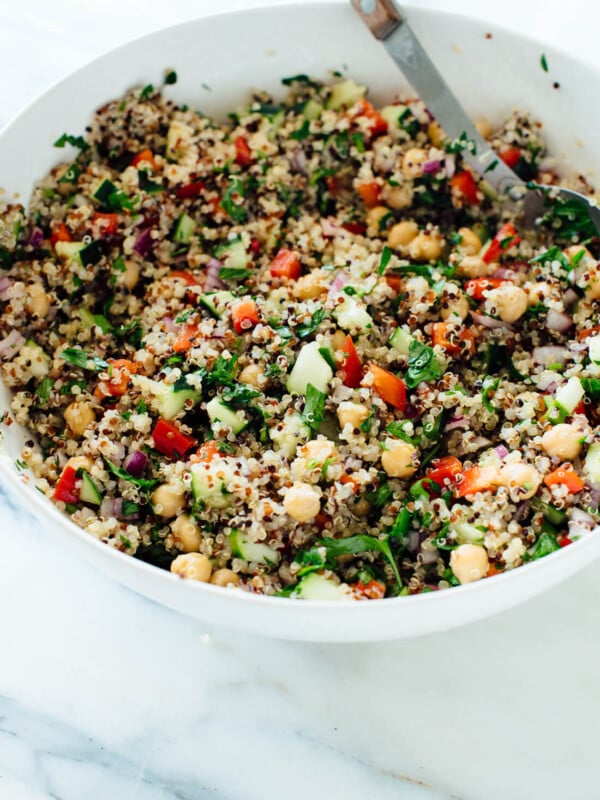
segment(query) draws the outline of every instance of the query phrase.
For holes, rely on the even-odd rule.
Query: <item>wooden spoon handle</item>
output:
[[[352,5],[375,37],[380,40],[386,39],[403,21],[399,10],[392,0],[351,0]]]

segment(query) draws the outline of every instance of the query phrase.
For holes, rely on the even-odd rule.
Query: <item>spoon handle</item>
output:
[[[352,5],[374,36],[381,40],[390,55],[452,141],[463,139],[468,146],[462,156],[484,180],[501,194],[513,187],[522,185],[522,181],[497,155],[479,133],[412,30],[403,11],[391,0],[351,0]]]

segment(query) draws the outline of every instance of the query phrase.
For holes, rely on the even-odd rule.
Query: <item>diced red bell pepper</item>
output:
[[[457,482],[457,476],[462,475],[462,465],[458,458],[450,455],[434,460],[431,468],[427,470],[426,477],[433,481],[443,488],[448,484],[453,485]]]
[[[194,323],[184,323],[180,330],[177,338],[173,346],[174,352],[179,353],[186,352],[191,349],[198,340],[199,326]]]
[[[93,394],[101,399],[107,397],[120,397],[124,395],[127,390],[129,381],[132,374],[136,374],[138,370],[138,364],[128,359],[108,359],[109,367],[108,371],[110,376],[108,380],[99,382]]]
[[[357,101],[356,106],[359,112],[354,115],[360,118],[360,116],[368,118],[368,128],[370,136],[374,138],[387,132],[388,128],[388,124],[384,117],[378,112],[368,100],[362,98]]]
[[[172,459],[184,456],[189,450],[197,445],[196,439],[181,432],[177,426],[173,423],[159,418],[152,433],[155,449],[167,457]]]
[[[196,198],[204,190],[205,186],[202,181],[196,181],[174,189],[175,194],[180,200]]]
[[[376,182],[369,182],[367,183],[359,184],[357,187],[357,191],[367,208],[371,208],[377,206],[380,201],[381,186]]]
[[[64,469],[55,487],[53,495],[53,499],[64,503],[75,504],[79,502],[79,493],[77,487],[77,471],[73,466],[67,465]]]
[[[432,340],[433,344],[444,348],[449,355],[473,354],[475,350],[475,336],[471,329],[463,327],[450,338],[450,333],[455,330],[453,326],[446,322],[432,323]]]
[[[358,599],[381,599],[385,596],[386,588],[384,583],[383,583],[374,579],[365,584],[361,581],[358,581],[353,587],[356,594],[358,595]]]
[[[478,186],[471,172],[464,170],[455,174],[450,180],[451,193],[471,205],[476,205],[480,203],[480,196]]]
[[[234,328],[237,333],[243,333],[249,330],[257,324],[260,320],[258,309],[254,300],[250,299],[244,299],[232,306],[231,311],[232,319]]]
[[[112,213],[94,212],[92,219],[95,224],[96,222],[101,233],[110,235],[115,234],[118,228],[119,216],[117,213]]]
[[[211,462],[220,452],[218,444],[213,440],[209,440],[200,446],[196,453],[189,459],[195,463],[202,462]]]
[[[521,241],[513,224],[511,223],[505,223],[491,241],[486,251],[482,256],[483,261],[488,264],[499,260],[503,253],[509,248],[518,245]]]
[[[297,253],[288,249],[281,249],[276,255],[270,266],[270,274],[274,277],[281,277],[295,280],[299,278],[301,274],[301,265]]]
[[[385,402],[403,412],[405,410],[407,398],[406,385],[403,380],[398,377],[391,372],[371,362],[369,369],[373,377],[373,386],[380,396]]]
[[[460,497],[464,497],[468,495],[490,490],[499,485],[498,478],[498,472],[496,468],[492,466],[488,467],[476,465],[464,471],[463,478],[459,483],[456,494]]]
[[[188,271],[184,270],[171,270],[168,277],[173,278],[178,278],[184,281],[187,285],[192,286],[198,285],[198,282],[194,275]]]
[[[260,254],[261,246],[260,242],[257,238],[252,238],[250,242],[249,249],[252,254],[256,257]]]
[[[497,288],[509,280],[505,278],[477,278],[469,280],[465,283],[465,291],[470,297],[480,301],[484,299],[484,292]]]
[[[549,487],[559,484],[565,485],[571,494],[575,494],[583,490],[586,485],[575,471],[571,463],[565,463],[560,467],[547,475],[544,479],[544,483]]]
[[[560,547],[565,547],[573,543],[573,541],[569,537],[565,535],[558,540],[558,543]]]
[[[513,146],[507,146],[500,149],[499,155],[503,162],[510,168],[514,170],[521,158],[522,154],[520,148]]]
[[[235,160],[238,165],[243,166],[249,166],[253,161],[253,155],[246,138],[240,135],[234,139],[234,144],[236,151],[236,155]]]
[[[157,167],[152,150],[148,148],[142,151],[135,156],[132,161],[132,166],[136,167],[141,164],[145,163],[149,165],[153,171],[156,171]]]
[[[347,335],[344,347],[346,355],[339,368],[341,378],[344,385],[350,388],[356,388],[360,386],[363,371],[361,362],[351,336]]]
[[[355,494],[359,491],[359,482],[354,476],[347,473],[343,473],[340,479],[340,482],[345,485],[350,484],[352,485],[352,489]]]
[[[70,232],[64,223],[60,222],[52,226],[52,229],[50,239],[51,242],[54,246],[58,241],[68,242],[72,241],[72,236]]]

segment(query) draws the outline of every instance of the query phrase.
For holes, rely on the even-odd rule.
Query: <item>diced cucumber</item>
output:
[[[367,86],[357,84],[353,80],[348,79],[333,86],[330,96],[327,101],[326,106],[329,109],[338,110],[344,107],[349,107],[353,105],[367,93]]]
[[[454,538],[461,544],[468,543],[481,544],[485,534],[475,526],[465,521],[461,521],[451,525],[451,530],[454,534]]]
[[[568,515],[564,510],[558,509],[551,505],[543,502],[538,496],[532,497],[530,502],[533,508],[537,511],[541,511],[545,519],[553,525],[558,526],[564,526],[568,520]]]
[[[328,391],[328,386],[333,377],[333,371],[319,351],[319,345],[316,341],[304,345],[299,354],[286,383],[286,387],[290,394],[305,395],[308,383],[312,384],[315,388],[324,393]]]
[[[231,428],[234,434],[240,433],[247,427],[248,421],[246,416],[243,411],[236,411],[228,406],[222,401],[216,397],[207,403],[206,410],[211,423],[219,422]]]
[[[583,399],[585,394],[583,387],[578,377],[571,377],[568,381],[557,390],[555,397],[556,404],[561,408],[569,415],[570,415]]]
[[[40,379],[46,377],[50,371],[51,359],[39,345],[34,340],[27,340],[21,349],[19,355],[20,359],[29,362],[29,371],[32,376]]]
[[[589,448],[584,463],[584,471],[592,483],[600,486],[600,443],[592,443]]]
[[[297,597],[305,600],[320,601],[341,601],[351,599],[351,591],[347,584],[337,583],[332,579],[320,574],[314,573],[310,573],[301,579],[292,594],[293,597]]]
[[[341,305],[336,306],[333,315],[341,328],[348,331],[365,332],[372,328],[374,322],[363,305],[359,305],[353,297],[348,296]]]
[[[256,562],[272,566],[278,563],[281,557],[279,552],[265,544],[249,542],[240,529],[234,529],[229,536],[229,542],[231,550],[233,556],[241,558],[248,562]]]
[[[334,371],[337,367],[335,360],[333,351],[328,347],[322,346],[324,347],[319,347],[319,352],[325,360],[330,366]]]
[[[199,298],[199,304],[208,310],[211,314],[217,318],[221,318],[230,303],[234,299],[234,295],[228,291],[223,290],[208,293],[203,295]]]
[[[58,241],[55,245],[55,250],[58,256],[63,259],[69,261],[77,261],[85,266],[97,264],[103,254],[103,248],[101,242],[95,241],[89,243],[79,242]]]
[[[297,413],[293,413],[284,417],[283,421],[279,425],[269,428],[269,436],[280,451],[290,459],[294,457],[296,453],[298,445],[306,442],[310,437],[311,433],[308,427],[303,421],[301,415]]]
[[[91,196],[102,205],[108,205],[108,201],[110,196],[117,191],[117,187],[108,179],[101,180],[101,182]]]
[[[193,464],[190,469],[192,490],[195,502],[205,504],[213,508],[225,508],[230,505],[231,495],[227,488],[229,483],[235,476],[235,466],[231,464],[225,459],[219,459],[217,468],[213,471],[211,463],[205,463]]]
[[[179,243],[185,244],[189,244],[191,238],[194,233],[196,227],[196,223],[188,214],[184,212],[179,217],[176,224],[173,236],[173,240]]]
[[[588,338],[588,354],[591,361],[595,363],[600,363],[600,335],[596,335]]]
[[[391,335],[388,343],[392,347],[399,353],[404,355],[408,355],[411,342],[415,340],[410,333],[403,328],[397,327]]]
[[[406,111],[407,106],[400,104],[388,105],[381,109],[379,113],[386,121],[390,129],[397,132],[403,129],[399,120],[400,115]]]
[[[314,99],[309,99],[304,106],[302,113],[305,118],[309,120],[314,120],[320,117],[323,110],[323,106]]]
[[[88,309],[84,308],[80,308],[79,313],[81,320],[85,327],[92,328],[95,324],[94,314]]]
[[[81,484],[79,494],[80,500],[89,504],[101,506],[102,500],[102,496],[94,481],[86,470],[82,469],[80,470]]]
[[[247,253],[242,239],[238,237],[219,246],[215,251],[215,257],[224,263],[225,267],[233,269],[243,269],[247,268],[249,261]]]
[[[131,379],[135,387],[147,397],[149,396],[149,402],[153,409],[162,417],[169,420],[175,418],[184,408],[187,401],[191,399],[195,405],[201,398],[201,391],[190,385],[189,389],[175,389],[174,385],[152,380],[144,376],[132,375]]]
[[[186,150],[190,145],[193,132],[192,128],[185,123],[179,120],[173,120],[171,123],[167,132],[166,143],[166,148],[165,152],[168,159],[173,160],[177,160]]]

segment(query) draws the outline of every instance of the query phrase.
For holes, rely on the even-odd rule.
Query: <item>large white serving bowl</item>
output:
[[[178,83],[166,90],[172,98],[218,116],[243,103],[251,89],[263,88],[281,96],[280,78],[302,72],[326,80],[335,69],[369,85],[375,103],[388,101],[398,94],[410,97],[410,89],[380,45],[373,40],[348,4],[334,3],[259,9],[193,21],[152,34],[109,53],[67,78],[35,102],[0,134],[0,186],[27,201],[34,181],[70,153],[51,147],[59,134],[82,132],[92,110],[137,84],[160,83],[166,67],[177,70]],[[131,589],[186,614],[217,624],[280,638],[319,641],[365,641],[411,637],[454,627],[509,608],[560,582],[591,562],[600,553],[600,532],[591,534],[557,553],[495,578],[441,592],[372,602],[326,603],[264,597],[178,579],[174,576],[107,547],[73,524],[33,487],[33,480],[15,466],[27,433],[15,424],[5,428],[0,474],[3,488],[38,515],[47,533]],[[543,122],[546,140],[565,172],[578,171],[593,179],[600,163],[600,113],[591,88],[599,85],[597,72],[548,46],[496,27],[459,16],[406,6],[415,30],[472,116],[499,122],[516,107],[527,109]],[[0,411],[9,408],[10,392],[0,388]],[[548,75],[539,64],[543,52],[552,70]]]

